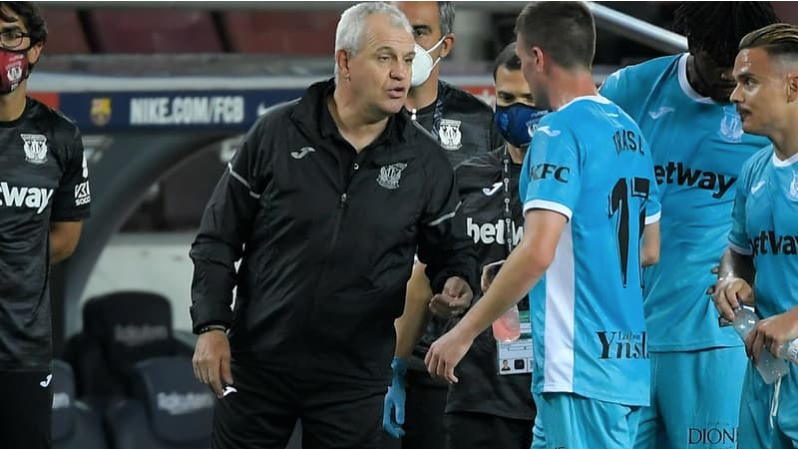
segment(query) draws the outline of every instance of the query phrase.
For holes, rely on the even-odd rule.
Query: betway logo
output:
[[[495,243],[502,245],[506,244],[505,235],[506,231],[506,227],[502,219],[494,223],[487,223],[480,226],[478,223],[475,223],[472,217],[467,217],[467,234],[474,239],[475,244],[481,242],[489,245]],[[512,242],[513,246],[518,245],[523,236],[523,227],[513,225],[512,238]]]
[[[7,182],[0,182],[0,206],[11,207],[23,207],[37,210],[36,214],[40,214],[46,209],[50,199],[53,194],[53,189],[40,188],[36,187],[25,187],[9,186]]]
[[[214,401],[213,396],[209,393],[189,393],[183,394],[175,392],[167,393],[160,392],[157,396],[157,408],[166,412],[170,415],[181,415],[195,412],[202,409],[213,407]]]
[[[681,186],[687,185],[691,187],[696,186],[699,188],[714,192],[711,197],[719,199],[727,192],[737,179],[737,177],[695,169],[686,168],[682,163],[669,162],[667,166],[655,166],[655,174],[657,181],[660,185],[664,183],[671,184],[675,183]]]
[[[774,231],[761,231],[758,237],[749,240],[755,256],[768,254],[775,255],[796,255],[796,245],[798,242],[798,235],[794,236],[787,235],[785,236],[777,236]]]
[[[145,324],[140,326],[136,325],[116,325],[114,328],[114,340],[122,343],[129,347],[136,346],[160,340],[164,340],[168,338],[168,329],[165,325],[155,326]]]
[[[600,359],[649,359],[646,332],[599,331],[597,335],[601,344],[602,349]]]

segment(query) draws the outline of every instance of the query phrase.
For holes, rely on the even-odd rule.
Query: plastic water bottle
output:
[[[511,342],[516,340],[520,337],[521,333],[519,311],[517,304],[509,309],[492,324],[493,335],[496,340],[500,342]]]
[[[787,362],[783,359],[778,359],[767,350],[763,348],[756,367],[766,384],[772,384],[789,372],[789,368]],[[753,329],[755,325],[759,320],[758,316],[750,309],[745,307],[740,307],[734,311],[735,317],[733,323],[733,327],[743,340],[748,336]],[[794,352],[798,352],[798,346],[797,344]],[[790,346],[788,342],[786,346]]]

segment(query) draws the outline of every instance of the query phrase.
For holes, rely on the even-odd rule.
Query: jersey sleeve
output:
[[[533,209],[545,209],[560,213],[570,220],[579,197],[581,172],[579,148],[576,137],[570,127],[559,125],[554,121],[547,122],[544,118],[542,125],[537,128],[522,170],[522,177],[526,178],[526,191],[522,192],[523,208],[524,214]]]
[[[650,225],[659,221],[661,217],[661,196],[658,184],[657,184],[653,161],[651,157],[651,147],[646,139],[644,139],[646,151],[646,165],[647,175],[646,177],[649,181],[649,193],[644,204],[645,211],[644,212],[645,217],[644,222],[645,225]]]
[[[732,213],[732,227],[729,236],[729,247],[736,252],[742,255],[752,255],[753,251],[749,242],[746,230],[746,208],[747,198],[753,165],[754,158],[748,160],[742,170],[739,178]]]
[[[90,191],[88,167],[84,152],[82,139],[79,131],[76,127],[70,143],[66,151],[66,159],[59,185],[54,197],[51,216],[50,220],[54,222],[63,221],[79,221],[89,216],[91,199]]]

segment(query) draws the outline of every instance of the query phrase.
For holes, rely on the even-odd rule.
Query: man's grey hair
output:
[[[394,6],[384,2],[374,2],[368,1],[352,6],[343,12],[337,26],[335,41],[335,50],[336,54],[340,50],[345,50],[354,55],[358,53],[362,50],[366,20],[370,15],[380,13],[384,14],[388,16],[392,25],[398,28],[402,28],[412,35],[412,28],[407,18],[401,10]]]
[[[455,17],[455,9],[452,1],[438,1],[439,18],[439,25],[442,37],[453,32],[453,29]]]

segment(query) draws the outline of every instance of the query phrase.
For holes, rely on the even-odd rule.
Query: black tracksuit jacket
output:
[[[477,275],[476,257],[469,240],[453,238],[466,233],[452,231],[454,213],[459,204],[453,170],[439,146],[403,114],[392,116],[383,134],[359,153],[341,137],[327,108],[327,99],[334,91],[332,80],[312,85],[300,100],[274,108],[257,121],[219,182],[209,202],[190,254],[195,264],[191,312],[195,331],[213,322],[228,325],[233,360],[255,360],[268,363],[269,368],[291,372],[297,370],[362,382],[388,383],[395,342],[394,319],[401,315],[416,248],[437,293],[450,276],[460,276],[475,287]],[[230,307],[237,286],[234,312]],[[235,263],[240,257],[241,264],[236,271]]]

